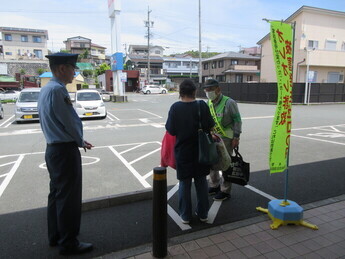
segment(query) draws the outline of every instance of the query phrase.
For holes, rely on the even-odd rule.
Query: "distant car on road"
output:
[[[76,93],[74,106],[77,113],[80,118],[98,117],[103,119],[106,118],[107,114],[106,108],[101,96],[97,90],[88,90],[84,89],[86,90],[78,90]]]
[[[166,94],[168,92],[167,89],[159,85],[146,85],[140,90],[145,94],[149,94],[153,93]]]
[[[21,91],[11,90],[4,90],[6,91],[1,91],[0,94],[0,100],[17,100],[19,96],[20,92]]]
[[[28,88],[22,90],[16,102],[15,111],[15,119],[17,123],[19,123],[23,121],[35,121],[39,120],[38,109],[38,103],[37,105],[39,94],[41,89],[39,88]]]
[[[100,94],[102,98],[103,101],[110,101],[111,97],[110,99],[111,93],[108,92],[102,89],[96,89]]]
[[[3,107],[1,101],[0,102],[0,119],[3,119],[4,117],[4,112]]]

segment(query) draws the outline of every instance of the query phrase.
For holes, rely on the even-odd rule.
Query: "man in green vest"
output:
[[[221,92],[218,81],[214,79],[208,79],[204,86],[204,90],[208,99],[208,104],[212,116],[216,124],[213,130],[220,135],[230,155],[232,154],[233,149],[239,145],[239,143],[242,125],[241,118],[237,103],[229,97],[223,95]],[[211,195],[215,194],[214,200],[220,201],[225,200],[231,197],[230,193],[232,185],[231,182],[225,181],[218,171],[210,170],[209,189],[209,194]]]

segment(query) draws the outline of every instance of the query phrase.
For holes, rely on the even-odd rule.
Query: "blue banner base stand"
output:
[[[267,214],[273,222],[270,226],[273,230],[277,229],[283,225],[299,225],[310,228],[314,230],[318,230],[318,227],[303,220],[303,208],[293,201],[287,200],[273,200],[268,203],[268,209],[260,208],[262,207],[257,207],[256,210],[263,212]]]

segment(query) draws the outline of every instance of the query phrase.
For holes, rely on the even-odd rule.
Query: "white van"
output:
[[[26,88],[21,91],[19,96],[16,102],[15,111],[15,121],[18,123],[24,121],[35,121],[39,120],[38,110],[37,105],[38,107],[38,99],[41,88]]]

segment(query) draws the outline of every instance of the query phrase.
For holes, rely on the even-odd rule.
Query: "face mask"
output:
[[[216,99],[217,97],[216,93],[214,92],[216,91],[208,91],[210,92],[206,92],[206,94],[207,98],[211,100],[212,101]]]

